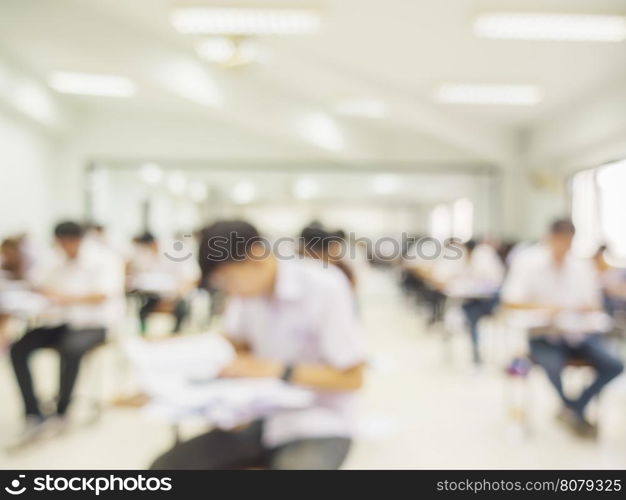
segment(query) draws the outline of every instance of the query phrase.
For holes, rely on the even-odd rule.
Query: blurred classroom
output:
[[[240,0],[1,0],[0,15],[0,469],[344,468],[626,469],[626,218],[626,3],[622,0]],[[231,255],[240,238],[247,254],[240,260]]]

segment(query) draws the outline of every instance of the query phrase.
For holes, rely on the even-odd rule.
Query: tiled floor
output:
[[[532,405],[528,405],[532,431],[526,434],[510,415],[508,402],[518,399],[522,388],[503,375],[502,366],[518,348],[519,338],[502,326],[490,329],[484,341],[489,361],[484,370],[478,373],[470,367],[467,340],[464,335],[456,335],[445,344],[441,330],[427,331],[419,313],[400,296],[389,274],[372,270],[364,281],[361,304],[366,326],[371,365],[363,397],[358,437],[345,468],[626,468],[626,376],[614,382],[601,401],[601,435],[598,442],[582,441],[573,437],[554,420],[558,405],[541,372],[533,372],[526,387]],[[142,468],[172,441],[169,426],[145,417],[135,409],[108,409],[98,423],[88,426],[74,426],[68,434],[11,455],[0,451],[0,468]],[[0,360],[0,445],[7,443],[19,428],[19,403],[7,357]],[[43,389],[52,389],[55,381],[44,375],[52,372],[55,363],[50,354],[42,354],[36,362]],[[115,352],[102,352],[103,360],[109,373],[117,371],[119,375],[107,381],[107,392],[115,392],[114,381],[125,377]],[[582,382],[583,374],[571,373],[568,381],[573,384]],[[83,389],[89,388],[90,378],[86,373],[81,382]]]

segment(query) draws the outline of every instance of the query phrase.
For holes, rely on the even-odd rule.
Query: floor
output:
[[[443,328],[427,329],[421,312],[401,295],[391,272],[372,270],[362,279],[361,304],[370,356],[370,369],[363,393],[357,439],[344,468],[626,468],[626,376],[616,380],[603,396],[598,408],[601,413],[601,434],[597,442],[588,442],[574,437],[555,421],[558,403],[541,372],[535,369],[526,383],[512,380],[504,374],[503,367],[514,354],[523,351],[523,339],[512,329],[500,324],[485,325],[484,345],[487,362],[481,371],[474,370],[469,362],[469,344],[461,330],[447,338]],[[0,451],[0,468],[24,469],[39,468],[143,468],[173,441],[169,425],[146,417],[138,409],[108,408],[98,422],[91,424],[74,424],[67,434],[12,453]],[[0,402],[0,448],[4,449],[19,429],[20,405],[8,360],[5,355],[0,362]],[[97,354],[113,376],[105,381],[105,392],[113,394],[129,390],[124,364],[112,347]],[[41,392],[50,393],[56,382],[45,375],[52,372],[56,362],[51,353],[41,353],[35,362]],[[569,373],[567,382],[574,386],[583,383],[586,373]],[[87,370],[80,381],[81,391],[89,390],[92,374]],[[453,310],[448,317],[446,332],[459,330]],[[515,408],[526,409],[528,425],[523,425],[516,416]],[[83,420],[80,410],[75,419]]]

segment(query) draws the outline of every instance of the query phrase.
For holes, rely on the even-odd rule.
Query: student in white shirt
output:
[[[222,221],[204,230],[199,256],[205,284],[209,283],[226,292],[230,299],[225,318],[226,336],[235,344],[239,357],[222,372],[223,377],[271,377],[313,389],[316,395],[313,406],[303,409],[283,411],[231,433],[215,430],[178,445],[157,459],[152,467],[156,469],[207,469],[257,467],[280,469],[334,469],[339,467],[347,455],[354,429],[355,392],[362,386],[364,358],[360,327],[349,282],[339,270],[331,266],[326,268],[319,262],[294,256],[292,260],[280,260],[271,252],[254,227],[244,221]]]
[[[560,219],[552,224],[547,240],[543,243],[522,251],[514,258],[502,292],[502,301],[509,308],[532,312],[532,326],[530,330],[530,348],[533,359],[543,367],[564,404],[564,409],[560,415],[561,419],[580,435],[591,437],[596,436],[596,427],[585,418],[585,409],[592,398],[598,395],[605,386],[622,372],[624,364],[608,350],[603,337],[611,322],[602,309],[601,291],[597,275],[590,261],[576,258],[569,252],[576,229],[569,219]],[[595,380],[575,399],[571,399],[563,390],[561,374],[569,359],[581,359],[592,364],[597,373]]]
[[[190,253],[172,256],[166,252],[162,251],[155,237],[151,233],[147,232],[134,239],[135,247],[135,252],[128,266],[128,272],[130,280],[130,288],[140,296],[142,303],[139,310],[140,328],[142,335],[146,330],[148,316],[162,307],[169,307],[175,319],[173,333],[179,333],[184,321],[188,315],[188,308],[187,299],[189,294],[197,285],[200,274],[197,264]]]
[[[23,400],[26,419],[26,433],[36,432],[47,417],[42,412],[35,394],[29,362],[30,356],[39,348],[51,348],[57,350],[60,356],[60,384],[56,412],[56,417],[64,417],[70,404],[82,357],[90,350],[104,341],[107,328],[116,320],[123,291],[123,262],[109,259],[95,247],[89,247],[83,240],[83,227],[75,222],[63,222],[56,226],[54,233],[59,252],[48,268],[38,272],[36,278],[38,291],[48,299],[50,306],[41,320],[47,325],[29,331],[11,347],[11,359]]]
[[[479,323],[483,318],[491,315],[499,304],[499,291],[504,278],[504,266],[494,247],[486,243],[479,244],[474,240],[469,240],[463,244],[463,255],[457,260],[440,260],[435,269],[435,279],[440,282],[441,286],[445,293],[462,298],[463,302],[462,307],[467,323],[472,342],[473,361],[477,366],[481,363],[479,331]]]

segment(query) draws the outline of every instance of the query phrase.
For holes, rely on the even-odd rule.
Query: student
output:
[[[42,320],[46,325],[29,331],[11,347],[11,359],[24,404],[26,419],[25,437],[33,436],[41,429],[46,417],[42,412],[33,387],[29,357],[40,348],[53,348],[60,354],[60,384],[56,412],[57,421],[64,423],[82,358],[89,350],[104,342],[107,328],[117,319],[119,301],[123,292],[123,267],[121,262],[109,259],[95,248],[83,242],[83,228],[75,222],[62,222],[55,227],[54,233],[59,252],[48,267],[36,278],[38,290],[50,301],[50,310]]]
[[[407,274],[409,286],[414,286],[417,296],[418,301],[424,302],[430,311],[428,321],[428,325],[433,325],[443,320],[446,301],[446,296],[440,290],[440,283],[436,282],[434,274],[442,258],[438,242],[430,237],[422,237],[417,239],[407,250],[402,262]]]
[[[594,263],[598,274],[603,295],[604,306],[608,314],[617,319],[617,313],[626,311],[626,270],[615,267],[608,262],[606,257],[607,247],[603,245],[596,252],[593,257]]]
[[[2,282],[27,281],[29,268],[26,257],[21,247],[20,238],[6,238],[0,245],[0,292],[3,289]],[[0,353],[4,352],[8,347],[8,332],[10,319],[10,315],[5,313],[0,308]],[[0,305],[2,305],[2,298],[0,293]]]
[[[175,320],[173,333],[180,332],[182,325],[188,314],[187,296],[196,287],[199,276],[199,271],[196,262],[191,258],[180,260],[177,255],[169,258],[167,252],[162,252],[156,239],[151,233],[146,232],[134,239],[136,250],[128,266],[128,273],[130,277],[131,289],[135,288],[142,301],[139,312],[141,334],[146,332],[148,316],[159,309],[165,307],[171,310]]]
[[[472,343],[473,362],[477,365],[481,365],[479,330],[479,324],[482,319],[492,314],[499,303],[498,293],[504,279],[504,266],[494,247],[486,243],[479,244],[474,240],[469,240],[463,244],[463,254],[459,260],[440,260],[436,266],[435,275],[443,290],[463,298],[462,309],[465,316]]]
[[[318,224],[312,224],[302,229],[300,236],[300,246],[299,251],[301,255],[319,260],[327,264],[333,265],[343,272],[354,290],[356,287],[356,277],[352,268],[346,261],[344,257],[346,252],[345,232],[341,230],[333,232],[328,231]]]
[[[609,352],[602,334],[606,331],[610,323],[602,310],[602,298],[597,276],[590,261],[578,260],[571,255],[570,250],[575,231],[574,225],[567,219],[561,219],[552,223],[546,242],[522,251],[513,261],[502,292],[502,299],[508,308],[531,311],[533,324],[530,330],[530,349],[533,359],[544,368],[565,407],[558,417],[580,436],[594,437],[598,429],[586,419],[585,410],[591,399],[598,395],[607,384],[624,370],[622,362]],[[580,359],[590,363],[596,371],[596,379],[575,399],[571,399],[564,393],[561,376],[568,360],[572,359]]]
[[[154,462],[153,469],[207,469],[261,467],[276,469],[336,469],[342,464],[349,450],[354,429],[353,416],[356,392],[361,387],[363,372],[363,354],[360,326],[353,305],[352,293],[347,279],[337,269],[324,267],[309,259],[278,260],[267,247],[254,227],[244,221],[221,221],[204,230],[199,255],[204,284],[210,283],[226,292],[230,298],[224,321],[227,336],[234,344],[239,354],[236,360],[222,372],[223,377],[270,377],[313,389],[316,394],[314,405],[305,409],[284,411],[231,432],[215,430],[177,445]]]

